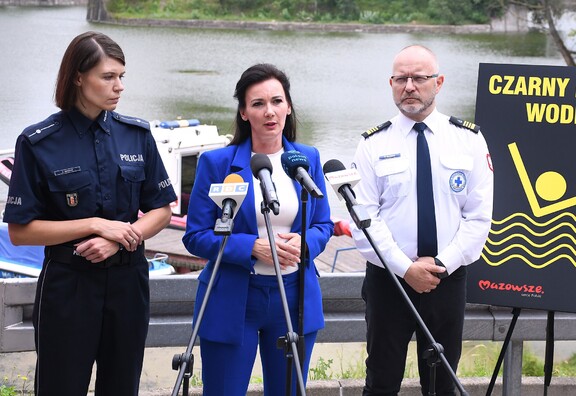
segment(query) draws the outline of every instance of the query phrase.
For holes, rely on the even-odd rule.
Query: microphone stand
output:
[[[302,372],[301,365],[296,344],[298,341],[298,334],[294,332],[291,320],[285,291],[273,235],[269,212],[270,209],[263,200],[261,207],[261,211],[264,216],[268,237],[270,244],[272,257],[278,284],[285,317],[287,326],[287,335],[279,338],[277,344],[279,348],[284,348],[286,354],[287,362],[286,395],[291,396],[292,374],[292,362],[296,371],[299,388],[302,396],[306,396]]]
[[[304,369],[304,364],[306,349],[304,331],[304,312],[305,282],[305,275],[307,251],[306,237],[307,223],[307,214],[308,192],[304,187],[301,190],[302,213],[301,238],[301,248],[299,268],[299,329],[300,333],[298,347],[300,361],[300,365],[302,372]]]
[[[423,358],[425,358],[430,369],[430,378],[429,395],[432,396],[436,395],[435,390],[435,386],[436,366],[438,362],[441,362],[460,392],[461,395],[468,396],[468,394],[463,387],[444,355],[444,349],[442,345],[436,342],[423,320],[396,276],[392,271],[385,263],[382,254],[373,240],[367,228],[366,221],[357,221],[355,225],[362,230],[377,256],[383,264],[389,276],[402,296],[404,301],[408,306],[412,315],[429,342],[431,346],[423,353]],[[354,209],[362,209],[361,205],[347,205],[350,212]],[[356,211],[363,214],[363,210]]]
[[[193,332],[186,350],[183,354],[173,356],[172,363],[172,369],[179,371],[171,396],[177,396],[181,385],[183,386],[183,396],[189,396],[189,382],[192,373],[194,358],[192,350],[195,343],[201,322],[203,318],[205,309],[210,296],[214,281],[218,271],[222,258],[224,250],[233,227],[233,220],[231,219],[224,223],[219,218],[216,223],[215,232],[216,235],[224,235],[214,266],[214,268],[210,277],[205,296],[198,313],[198,316],[193,328]]]

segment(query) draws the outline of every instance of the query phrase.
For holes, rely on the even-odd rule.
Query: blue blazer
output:
[[[191,194],[186,227],[183,242],[188,251],[192,254],[209,260],[199,277],[199,284],[195,306],[194,321],[196,319],[206,291],[223,238],[214,234],[213,229],[216,221],[221,215],[221,210],[208,195],[211,183],[223,183],[226,176],[232,173],[238,173],[249,185],[248,192],[234,219],[234,229],[228,239],[198,333],[200,337],[211,341],[234,344],[240,344],[244,334],[244,324],[249,283],[249,278],[256,260],[251,254],[254,243],[258,236],[256,216],[262,214],[255,211],[253,175],[250,166],[252,139],[248,139],[243,143],[205,152],[200,156],[193,188]],[[304,329],[303,335],[324,328],[321,291],[318,280],[318,273],[313,261],[324,249],[333,232],[334,225],[330,218],[330,210],[326,193],[326,189],[318,150],[312,147],[296,143],[292,143],[283,138],[284,150],[296,150],[308,157],[310,164],[309,172],[316,184],[326,196],[322,199],[316,199],[310,196],[307,205],[307,219],[306,242],[309,256],[304,268],[305,274]],[[301,233],[301,204],[291,231]],[[299,198],[301,191],[301,185],[294,180],[294,185]],[[280,211],[282,202],[280,196]],[[284,170],[273,170],[279,172]]]

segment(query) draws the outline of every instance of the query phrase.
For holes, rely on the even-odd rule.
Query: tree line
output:
[[[326,23],[343,22],[370,23],[374,24],[399,23],[447,24],[451,25],[478,24],[488,23],[491,18],[502,15],[506,6],[502,0],[337,0],[109,0],[107,6],[109,12],[125,16],[136,13],[148,17],[158,17],[200,19],[228,19],[247,18],[257,20],[297,21],[310,22],[322,22]]]
[[[202,19],[247,20],[334,23],[401,24],[409,23],[447,25],[482,24],[490,23],[491,19],[503,16],[510,5],[524,7],[531,12],[532,22],[551,37],[567,65],[575,66],[574,49],[568,48],[562,35],[556,28],[556,22],[565,12],[576,12],[576,6],[573,0],[105,0],[107,10],[113,17],[128,18]]]

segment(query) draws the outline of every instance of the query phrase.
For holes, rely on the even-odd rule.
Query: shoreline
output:
[[[126,26],[153,27],[172,27],[206,29],[238,29],[253,30],[319,32],[326,33],[374,33],[378,34],[395,33],[425,33],[448,34],[466,34],[489,33],[494,32],[490,24],[469,25],[433,25],[411,24],[371,24],[349,23],[332,23],[328,24],[312,22],[248,21],[209,20],[183,19],[116,18],[110,16],[105,12],[96,12],[97,18],[89,12],[87,18],[89,22]]]
[[[72,6],[85,6],[87,10],[86,18],[88,22],[127,26],[154,27],[172,27],[206,29],[234,29],[284,31],[294,31],[332,33],[374,33],[378,34],[395,33],[453,34],[508,33],[514,33],[525,32],[529,30],[525,22],[519,18],[518,11],[493,19],[489,23],[483,24],[451,25],[430,25],[413,23],[397,24],[374,24],[354,22],[346,23],[329,23],[289,21],[219,20],[179,19],[131,18],[118,18],[111,15],[107,10],[104,0],[0,0],[0,6],[41,6],[45,7]]]
[[[206,29],[238,29],[253,30],[319,32],[326,33],[399,33],[458,34],[489,33],[494,31],[492,24],[456,25],[394,24],[333,23],[301,22],[292,21],[288,22],[276,21],[226,20],[173,19],[129,18],[116,18],[109,13],[103,0],[88,0],[86,20],[90,22],[127,26],[152,27],[172,27]]]

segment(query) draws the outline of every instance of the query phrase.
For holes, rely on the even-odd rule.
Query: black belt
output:
[[[131,252],[124,249],[118,251],[117,253],[103,261],[94,264],[77,253],[74,247],[64,245],[46,246],[45,249],[45,254],[46,258],[62,263],[89,266],[100,268],[108,268],[114,266],[122,266],[129,265],[138,261],[141,260],[144,254],[144,245],[143,243],[138,246],[137,251]]]

